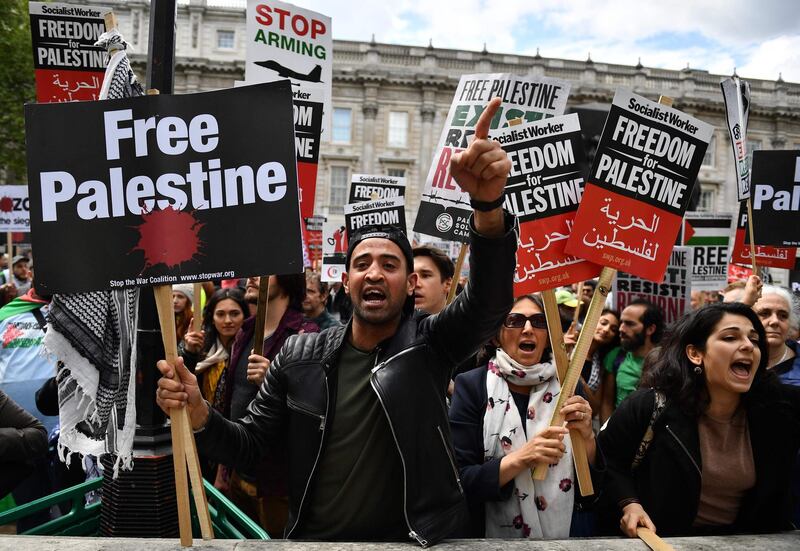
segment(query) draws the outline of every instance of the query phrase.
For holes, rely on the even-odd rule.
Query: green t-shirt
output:
[[[319,463],[306,518],[298,536],[303,539],[330,540],[377,540],[406,539],[408,531],[403,510],[403,473],[401,460],[383,409],[369,382],[370,371],[374,366],[377,352],[364,353],[346,342],[337,369],[338,373],[336,404],[324,451]]]
[[[644,358],[635,357],[632,352],[625,352],[621,347],[617,347],[609,352],[604,360],[604,367],[608,373],[613,373],[615,361],[620,353],[625,353],[625,357],[619,365],[616,375],[616,392],[615,407],[618,407],[621,402],[630,394],[636,390],[641,376]]]

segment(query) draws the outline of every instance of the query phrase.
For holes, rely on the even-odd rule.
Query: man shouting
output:
[[[397,540],[412,538],[426,547],[456,532],[468,519],[452,448],[444,398],[453,367],[468,357],[496,333],[513,300],[512,286],[517,242],[513,221],[501,208],[510,162],[498,143],[487,140],[490,122],[501,102],[495,98],[480,117],[471,146],[451,158],[450,174],[472,200],[470,279],[464,292],[436,316],[414,311],[415,272],[412,251],[405,234],[393,227],[361,228],[349,242],[343,284],[353,303],[353,320],[347,325],[318,334],[291,336],[271,365],[265,381],[243,417],[233,423],[212,410],[200,395],[195,378],[178,359],[175,367],[181,381],[172,380],[173,368],[163,360],[157,365],[162,374],[156,399],[162,409],[187,406],[201,452],[223,463],[244,466],[257,463],[268,447],[284,447],[289,455],[289,517],[286,538],[330,540]]]

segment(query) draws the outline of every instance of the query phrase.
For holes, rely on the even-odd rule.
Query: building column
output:
[[[420,110],[422,125],[420,135],[420,144],[418,156],[417,171],[418,171],[417,184],[413,189],[406,190],[409,195],[407,202],[414,205],[415,215],[419,205],[421,195],[425,185],[435,147],[433,132],[433,123],[435,119],[436,112],[434,100],[435,100],[435,89],[431,88],[427,88],[423,90],[423,103]]]
[[[377,94],[378,85],[375,83],[365,83],[365,92],[364,103],[362,107],[363,121],[363,131],[362,142],[363,146],[362,161],[362,171],[367,174],[372,174],[374,171],[374,154],[375,128],[375,120],[378,111]]]

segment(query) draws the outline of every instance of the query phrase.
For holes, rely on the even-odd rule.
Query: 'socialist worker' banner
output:
[[[329,139],[331,114],[333,42],[330,17],[287,3],[268,0],[248,0],[246,15],[246,60],[245,73],[247,83],[265,82],[289,78],[293,85],[293,90],[299,93],[294,99],[301,101],[324,102],[324,120],[322,126],[322,139]],[[231,39],[231,48],[235,47],[235,34]],[[325,99],[319,99],[320,93]]]
[[[571,114],[489,133],[490,137],[498,141],[507,153],[512,164],[505,190],[504,208],[517,216],[520,223],[515,282],[515,296],[527,294],[593,278],[599,274],[600,267],[565,252],[565,247],[572,230],[575,215],[583,193],[584,181],[580,167],[585,163],[578,114]]]
[[[107,54],[104,48],[95,47],[94,43],[105,30],[104,15],[111,12],[111,8],[96,6],[81,6],[57,3],[29,2],[29,9],[33,48],[37,102],[43,103],[98,99],[107,63]]]
[[[618,272],[612,286],[612,308],[621,311],[636,299],[644,299],[660,307],[664,315],[665,323],[670,324],[681,318],[690,309],[692,266],[692,254],[689,247],[674,247],[671,253],[669,261],[662,281],[658,283],[639,278],[625,272]]]
[[[733,236],[733,214],[716,214],[700,212],[686,212],[681,233],[680,243],[691,248],[693,257],[692,290],[701,290],[716,291],[725,287],[727,280],[727,268]]]
[[[26,232],[30,231],[30,204],[28,194],[28,187],[24,185],[7,185],[5,186],[0,186],[0,232]]]
[[[464,193],[447,172],[452,155],[468,147],[468,138],[474,134],[474,127],[490,99],[502,97],[502,104],[490,125],[493,130],[504,129],[517,122],[532,122],[563,114],[565,109],[570,86],[567,81],[543,77],[538,78],[522,77],[506,74],[474,74],[461,77],[428,173],[414,228],[417,232],[438,238],[454,241],[469,242],[468,220],[472,212],[468,194]]]
[[[756,265],[787,269],[791,269],[795,266],[796,247],[778,247],[763,245],[755,245]],[[746,202],[741,202],[738,216],[733,251],[731,255],[731,263],[751,266],[751,256],[750,245],[745,242],[748,234]]]
[[[327,282],[342,282],[342,273],[346,272],[346,254],[348,246],[347,231],[345,226],[338,223],[326,221],[323,225],[322,261],[321,280]]]
[[[752,201],[754,234],[755,243],[759,245],[770,245],[780,247],[800,247],[800,151],[756,151],[753,155],[752,180]]]
[[[237,278],[267,273],[297,273],[302,271],[301,235],[297,191],[290,82],[286,81],[199,94],[150,96],[99,102],[25,105],[32,237],[36,256],[37,291],[67,293],[135,286]],[[248,236],[258,236],[255,248]]]
[[[677,110],[620,89],[615,95],[601,138],[569,241],[566,249],[568,253],[654,281],[661,281],[680,227],[704,154],[713,132],[713,127]]]
[[[405,197],[406,181],[404,177],[394,177],[378,175],[373,175],[355,174],[351,181],[348,203],[354,203],[396,197]]]
[[[355,231],[364,226],[394,226],[406,233],[404,197],[393,197],[388,199],[348,204],[344,206],[344,212],[348,238],[351,238]]]
[[[737,182],[737,195],[740,202],[750,197],[750,172],[747,157],[746,136],[750,105],[750,84],[735,77],[723,80],[720,84],[726,109],[726,123],[729,133],[734,156]]]

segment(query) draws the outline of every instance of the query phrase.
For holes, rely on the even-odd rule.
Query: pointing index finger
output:
[[[475,139],[486,139],[490,128],[491,122],[495,115],[501,104],[501,98],[493,98],[482,113],[474,129]]]

